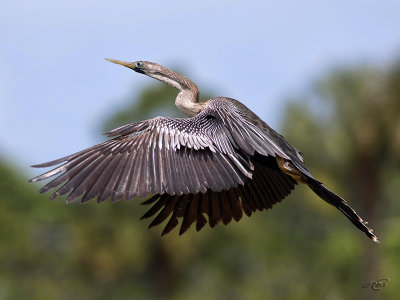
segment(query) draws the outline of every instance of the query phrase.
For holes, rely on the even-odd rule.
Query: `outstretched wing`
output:
[[[273,155],[277,151],[273,146],[266,144],[263,137],[254,125],[237,122],[240,117],[228,101],[211,101],[210,106],[197,116],[187,119],[177,119],[160,117],[123,126],[107,133],[108,136],[117,136],[112,139],[82,151],[47,163],[37,165],[33,167],[47,167],[62,164],[54,169],[32,179],[32,183],[58,175],[55,179],[48,183],[41,189],[42,193],[62,185],[51,197],[53,199],[59,195],[69,194],[67,201],[72,201],[80,197],[83,203],[95,197],[99,203],[110,197],[113,202],[123,198],[128,200],[138,196],[144,198],[150,193],[175,195],[205,193],[208,189],[217,192],[244,184],[246,179],[252,177],[253,166],[249,158],[256,151],[264,155]]]
[[[137,196],[146,197],[149,193],[177,195],[204,192],[208,189],[216,191],[226,190],[239,184],[244,184],[245,178],[250,177],[253,166],[246,155],[234,151],[226,138],[221,134],[218,143],[212,140],[219,137],[212,137],[206,132],[194,132],[189,126],[195,121],[188,119],[171,119],[158,117],[153,119],[129,125],[107,133],[111,135],[120,134],[116,138],[69,156],[33,167],[41,167],[53,166],[62,163],[59,167],[32,179],[33,182],[38,181],[61,174],[42,188],[40,192],[45,192],[62,184],[61,188],[53,194],[51,198],[70,193],[66,201],[72,201],[82,196],[81,202],[85,202],[94,197],[100,202],[110,197],[114,201],[124,198],[128,200]],[[209,120],[203,119],[210,127],[217,126],[215,120]]]
[[[257,209],[266,209],[282,199],[294,188],[295,181],[278,169],[275,159],[276,155],[288,158],[282,149],[259,128],[245,119],[240,110],[228,99],[213,99],[201,113],[192,118],[178,119],[160,117],[122,126],[107,133],[112,139],[79,152],[35,167],[45,167],[61,165],[30,180],[34,182],[55,177],[39,191],[44,192],[59,187],[50,199],[68,194],[67,203],[80,198],[82,203],[96,197],[98,202],[111,198],[112,202],[124,198],[128,200],[138,197],[143,198],[150,194],[154,194],[151,201],[159,200],[145,217],[155,214],[159,209],[164,208],[151,225],[159,224],[172,213],[172,217],[164,231],[166,233],[176,226],[178,217],[183,217],[182,234],[196,219],[198,231],[205,223],[202,213],[208,214],[210,226],[214,226],[221,220],[226,224],[233,218],[239,221],[243,211],[249,215]]]
[[[243,211],[248,217],[257,210],[271,209],[273,205],[285,198],[294,188],[297,182],[283,172],[277,167],[274,157],[268,157],[257,155],[251,159],[254,161],[254,174],[253,179],[246,179],[245,185],[241,185],[219,192],[209,190],[205,193],[177,195],[173,196],[167,194],[159,195],[155,195],[142,204],[154,204],[141,219],[148,218],[155,216],[149,227],[149,228],[160,224],[169,218],[162,232],[162,235],[167,234],[179,224],[179,219],[182,219],[179,234],[183,234],[193,223],[196,223],[196,230],[199,231],[207,224],[207,220],[204,216],[204,214],[208,216],[208,222],[211,228],[221,222],[226,225],[232,220],[239,221],[243,215]]]

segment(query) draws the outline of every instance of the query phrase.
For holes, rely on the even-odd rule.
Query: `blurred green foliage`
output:
[[[48,195],[38,195],[39,184],[27,184],[26,177],[4,161],[0,162],[0,299],[292,299],[363,299],[372,298],[395,299],[400,293],[399,281],[400,277],[400,176],[399,171],[400,121],[400,65],[387,69],[358,67],[336,70],[317,83],[303,99],[294,99],[289,105],[284,119],[283,134],[299,149],[303,151],[308,165],[314,175],[332,189],[345,197],[374,228],[383,244],[376,245],[355,228],[341,213],[321,200],[305,187],[300,185],[289,197],[271,211],[257,212],[250,218],[244,217],[240,222],[205,229],[198,233],[192,228],[180,238],[176,230],[164,237],[160,237],[162,227],[147,230],[148,221],[138,221],[146,209],[136,201],[112,203],[65,204],[62,200],[48,201]],[[166,113],[171,116],[178,111],[172,106],[176,91],[162,84],[147,89],[126,108],[108,119],[103,127],[107,130],[126,123]],[[379,292],[361,288],[364,283],[388,276],[391,280],[386,288]],[[366,188],[371,195],[363,199]]]

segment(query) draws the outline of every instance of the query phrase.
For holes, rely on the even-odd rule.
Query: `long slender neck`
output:
[[[179,92],[175,100],[175,104],[181,112],[191,117],[196,115],[202,111],[204,107],[199,101],[199,92],[198,88],[195,83],[183,76],[177,73],[162,67],[157,72],[150,74],[146,74],[149,76],[166,83],[178,89]]]

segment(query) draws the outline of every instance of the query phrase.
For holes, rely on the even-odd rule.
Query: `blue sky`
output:
[[[82,149],[100,141],[100,121],[117,108],[123,107],[127,97],[154,82],[150,79],[105,61],[104,57],[126,60],[150,60],[169,67],[177,66],[205,90],[240,100],[275,128],[279,127],[284,101],[288,96],[303,92],[313,80],[335,65],[371,61],[375,63],[388,63],[400,55],[400,1],[394,1],[252,1],[117,1],[6,1],[1,4],[0,20],[0,158],[14,162],[22,169],[27,171],[29,165],[54,159]]]

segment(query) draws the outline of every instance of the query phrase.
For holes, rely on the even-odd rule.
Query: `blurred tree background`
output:
[[[400,213],[400,62],[386,68],[365,65],[336,69],[316,82],[303,97],[290,101],[284,116],[281,131],[293,145],[304,153],[305,159],[314,176],[343,197],[368,221],[382,243],[377,245],[370,241],[338,211],[321,200],[304,186],[298,186],[294,192],[271,211],[255,213],[251,218],[244,217],[240,222],[196,232],[193,228],[179,238],[177,229],[167,236],[160,237],[162,226],[147,231],[148,220],[138,221],[146,210],[138,201],[96,204],[92,201],[85,205],[74,203],[67,206],[61,199],[50,202],[47,195],[38,195],[39,185],[28,185],[27,178],[6,161],[0,161],[0,299],[270,299],[396,299],[400,293]],[[176,91],[164,85],[147,87],[139,97],[130,99],[126,108],[104,121],[103,129],[107,130],[130,122],[159,115],[179,116],[173,102]],[[361,287],[364,283],[387,277],[392,281],[382,291],[376,291]]]

